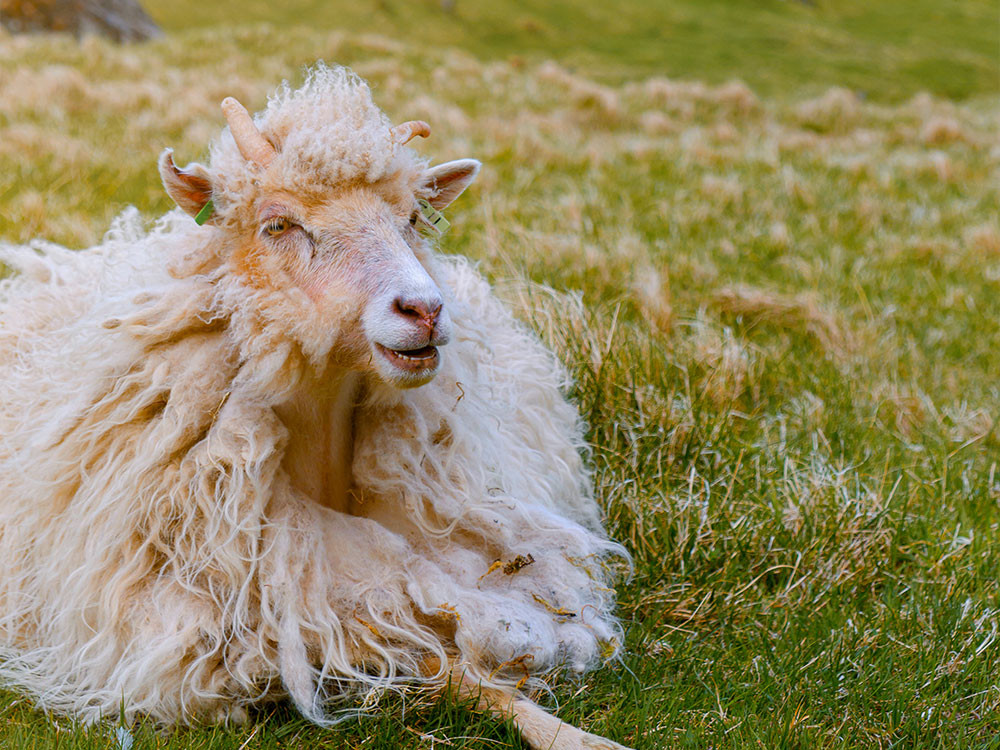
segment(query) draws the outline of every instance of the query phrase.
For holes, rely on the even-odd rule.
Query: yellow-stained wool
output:
[[[498,302],[484,281],[465,260],[437,256],[415,232],[408,236],[415,256],[441,289],[454,327],[435,378],[423,386],[404,390],[383,382],[371,368],[338,364],[359,335],[357,301],[338,285],[350,262],[315,273],[316,260],[273,260],[240,239],[270,195],[283,195],[303,212],[341,191],[344,216],[362,216],[367,201],[411,200],[426,163],[391,138],[390,123],[372,102],[367,86],[344,70],[319,65],[299,91],[281,88],[255,123],[278,153],[266,172],[243,159],[227,129],[216,142],[205,174],[215,188],[213,225],[200,227],[178,209],[146,231],[134,209],[122,214],[100,245],[77,253],[39,241],[27,246],[0,245],[0,260],[19,272],[0,284],[0,679],[31,694],[40,707],[86,719],[143,714],[169,724],[243,717],[247,705],[289,697],[313,721],[326,723],[385,689],[412,685],[439,686],[451,674],[444,665],[428,674],[426,664],[460,664],[474,680],[500,688],[560,667],[582,671],[615,654],[621,643],[607,561],[624,552],[604,536],[585,465],[580,418],[560,392],[566,377],[552,354]],[[347,441],[349,476],[326,476],[321,469]],[[485,575],[496,560],[531,560],[509,574]],[[323,492],[339,483],[348,488],[346,502]]]

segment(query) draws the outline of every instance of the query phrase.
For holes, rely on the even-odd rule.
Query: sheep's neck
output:
[[[360,374],[337,370],[302,385],[293,398],[276,408],[276,413],[288,429],[289,441],[282,464],[295,489],[318,504],[343,512],[349,510],[349,492],[352,480],[351,466],[353,454],[354,412],[360,388]]]

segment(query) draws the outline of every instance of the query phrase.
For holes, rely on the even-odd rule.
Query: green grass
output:
[[[259,108],[272,85],[319,57],[350,64],[372,82],[377,99],[394,119],[427,118],[435,134],[418,148],[438,160],[475,155],[487,164],[479,183],[451,211],[445,250],[473,256],[513,306],[557,350],[575,377],[573,395],[588,421],[596,485],[613,534],[635,555],[635,576],[618,587],[628,646],[623,663],[556,689],[561,717],[639,748],[983,748],[1000,746],[999,580],[1000,576],[1000,149],[997,145],[996,11],[985,3],[880,3],[633,3],[584,6],[461,2],[454,18],[433,4],[305,5],[319,20],[310,31],[296,12],[251,2],[236,27],[227,3],[202,7],[183,1],[151,10],[171,32],[164,40],[133,48],[61,39],[0,39],[0,237],[23,242],[38,235],[77,247],[92,244],[127,203],[152,218],[170,207],[153,167],[159,150],[173,145],[180,162],[198,158],[221,122],[217,102],[230,93]],[[312,728],[283,706],[240,729],[198,728],[171,734],[136,728],[137,748],[431,747],[497,748],[518,746],[513,730],[447,701],[430,703],[389,697],[374,716],[329,730]],[[111,728],[79,729],[7,693],[0,716],[0,747],[108,747]],[[718,85],[739,76],[754,89]],[[829,85],[867,91],[864,100]],[[360,28],[396,38],[357,36]]]
[[[627,0],[623,2],[575,2],[568,0],[531,3],[520,0],[455,0],[453,12],[444,11],[439,0],[291,0],[277,8],[267,0],[249,0],[239,5],[238,23],[265,23],[282,30],[308,24],[313,28],[361,33],[374,32],[428,48],[457,47],[484,59],[559,60],[595,78],[616,82],[636,76],[661,75],[720,83],[737,76],[762,93],[775,96],[795,93],[804,85],[824,87],[836,84],[858,89],[877,99],[900,99],[921,90],[958,98],[1000,90],[998,8],[988,0],[941,3],[930,0],[833,1],[769,0]],[[178,0],[145,3],[154,17],[168,31],[228,27],[237,19],[231,4]]]

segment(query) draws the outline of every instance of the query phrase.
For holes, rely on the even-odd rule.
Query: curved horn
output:
[[[266,168],[276,156],[275,148],[260,134],[248,111],[234,97],[227,97],[221,102],[221,107],[239,151],[245,159]]]
[[[404,145],[417,136],[424,138],[430,137],[430,127],[425,121],[409,121],[401,124],[392,129],[392,136],[394,141],[399,144]]]

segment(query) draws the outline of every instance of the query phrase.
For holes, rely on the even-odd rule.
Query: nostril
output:
[[[401,315],[404,317],[410,317],[418,314],[410,302],[397,297],[393,303],[393,311],[397,314]]]
[[[412,299],[397,298],[394,302],[394,309],[396,313],[406,317],[418,319],[428,318],[429,314],[428,306],[422,300]]]
[[[427,318],[432,324],[436,322],[443,305],[443,302],[437,302],[428,313]]]
[[[429,304],[427,301],[413,298],[400,298],[395,299],[393,305],[394,312],[417,323],[423,324],[431,328],[435,325],[443,305],[442,301],[436,300]]]

